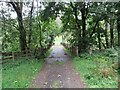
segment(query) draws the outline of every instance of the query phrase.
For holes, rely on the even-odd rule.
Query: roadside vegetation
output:
[[[86,87],[95,88],[117,88],[118,86],[118,72],[120,69],[118,67],[118,50],[112,49],[107,49],[103,52],[104,51],[99,52],[97,51],[96,53],[96,51],[91,54],[87,53],[84,53],[79,56],[80,57],[76,57],[73,59],[73,63],[76,69],[82,77],[82,78],[86,84],[88,86]],[[120,76],[120,73],[119,74]]]
[[[8,60],[8,62],[3,64],[2,67],[2,88],[28,88],[30,86],[31,82],[34,78],[35,76],[42,67],[43,66],[45,57],[47,57],[50,53],[52,50],[52,48],[50,48],[44,55],[42,59],[34,58],[35,57],[31,58],[27,57],[28,58],[18,58],[13,61],[12,60]]]
[[[75,54],[73,58],[73,62],[75,66],[78,71],[82,76],[89,88],[89,87],[93,87],[97,88],[98,87],[103,88],[108,87],[110,88],[117,87],[118,77],[117,72],[120,72],[120,63],[117,61],[120,57],[118,53],[120,50],[120,2],[112,2],[108,3],[107,0],[104,2],[94,2],[83,0],[83,2],[54,2],[41,2],[38,0],[33,0],[33,2],[14,2],[13,0],[10,2],[0,2],[0,42],[0,46],[2,46],[0,49],[0,66],[3,59],[5,61],[6,54],[11,52],[13,60],[14,60],[15,52],[23,52],[27,55],[28,51],[34,58],[20,58],[19,53],[16,60],[15,58],[15,62],[7,58],[6,61],[8,60],[9,62],[3,64],[2,71],[3,80],[2,81],[2,88],[13,87],[17,88],[19,87],[23,88],[29,86],[30,81],[35,75],[42,66],[44,59],[49,53],[51,49],[49,48],[54,44],[58,44],[60,41],[63,46],[70,56],[72,56],[69,51]],[[57,65],[62,64],[60,63],[56,63]],[[16,17],[12,16],[16,15]]]
[[[43,60],[32,59],[32,58],[30,59],[17,59],[16,61],[12,62],[12,61],[8,63],[2,65],[2,88],[25,88],[29,86],[31,81],[31,79],[32,81],[38,71],[40,70],[43,64]]]

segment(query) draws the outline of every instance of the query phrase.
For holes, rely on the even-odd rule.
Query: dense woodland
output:
[[[2,45],[2,52],[23,51],[29,50],[37,48],[40,48],[40,53],[39,55],[43,53],[43,48],[45,49],[49,49],[49,48],[54,42],[55,37],[58,36],[62,36],[62,44],[70,51],[78,51],[77,54],[82,57],[82,54],[87,52],[92,53],[92,51],[98,51],[110,53],[111,57],[117,57],[117,61],[119,56],[118,53],[120,46],[120,2],[41,2],[33,0],[35,2],[0,2],[0,32],[0,37]],[[57,20],[57,18],[62,21],[61,22],[60,24]],[[13,18],[12,14],[16,15],[16,18]],[[84,54],[83,57],[85,57]],[[105,62],[100,62],[103,63]]]
[[[102,2],[98,3],[94,2],[69,2],[71,3],[63,2],[58,2],[60,3],[52,2],[48,3],[44,2],[28,2],[24,3],[20,2],[16,2],[2,3],[1,1],[1,8],[2,6],[1,13],[1,17],[2,43],[2,50],[5,51],[11,51],[24,50],[37,47],[45,47],[47,44],[52,42],[57,35],[63,35],[64,40],[66,37],[70,45],[70,47],[74,46],[78,46],[79,52],[83,51],[91,47],[102,49],[111,48],[115,47],[120,46],[120,28],[119,24],[120,10],[119,12],[120,4],[118,3]],[[60,28],[58,28],[55,22],[55,21],[58,16],[62,21],[62,24]],[[18,18],[14,19],[11,17],[11,12],[17,13],[17,17]]]

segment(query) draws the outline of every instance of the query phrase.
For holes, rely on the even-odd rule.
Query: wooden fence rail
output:
[[[6,61],[10,59],[11,61],[11,58],[14,62],[15,58],[20,57],[29,57],[27,56],[31,57],[36,55],[35,54],[40,52],[45,53],[52,45],[51,44],[46,47],[48,48],[40,48],[40,47],[29,50],[22,51],[12,52],[1,52],[0,50],[0,64],[3,64],[5,61],[5,63],[9,61]],[[4,62],[3,63],[3,61],[4,61]]]
[[[11,59],[10,60],[12,59],[14,62],[15,58],[20,57],[26,57],[30,56],[28,57],[34,56],[35,51],[36,52],[40,52],[41,49],[39,48],[34,48],[36,49],[22,51],[14,52],[1,52],[0,55],[1,56],[0,59],[0,64],[3,64],[5,60],[6,62],[4,63],[8,62],[7,60]]]

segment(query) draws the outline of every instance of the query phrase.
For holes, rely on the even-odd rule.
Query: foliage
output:
[[[87,54],[83,54],[79,57],[74,58],[73,62],[76,69],[77,69],[81,76],[82,74],[83,78],[88,86],[88,87],[93,88],[117,88],[118,85],[117,80],[118,80],[117,75],[117,70],[119,70],[112,67],[113,65],[113,64],[110,60],[109,61],[110,57],[108,57],[101,53],[92,54],[92,55],[85,53]]]
[[[116,25],[115,24],[117,18],[116,13],[117,12],[116,3],[112,3],[102,2],[99,3],[95,2],[86,2],[85,7],[83,2],[79,3],[77,3],[73,2],[73,6],[72,7],[70,3],[65,3],[64,7],[65,9],[61,12],[64,12],[63,16],[61,18],[63,25],[62,30],[64,38],[70,46],[70,47],[75,46],[77,46],[84,51],[85,51],[92,45],[96,46],[94,47],[100,49],[104,49],[110,47],[118,45]],[[106,22],[111,26],[107,26],[107,31],[105,31],[105,22]],[[84,18],[82,17],[83,11],[80,10],[84,10],[86,17],[87,18]],[[83,23],[86,28],[84,31],[83,27]],[[86,24],[81,20],[85,19]],[[112,27],[113,25],[114,22],[115,27]],[[75,16],[75,13],[77,13],[77,16]],[[84,37],[83,33],[84,34],[85,32],[85,37]],[[115,38],[113,41],[112,38]],[[84,6],[85,8],[85,9],[83,8]],[[110,44],[109,42],[110,39]],[[73,7],[74,5],[74,9]],[[80,27],[77,27],[78,26]]]
[[[40,60],[39,61],[35,59],[31,59],[33,58],[29,59],[18,59],[13,62],[12,61],[8,63],[3,64],[2,69],[2,79],[3,77],[2,84],[2,88],[24,88],[29,87],[31,81],[34,77],[38,71],[39,70],[41,69],[43,62],[44,61]]]
[[[120,40],[119,15],[120,17],[119,3],[97,2],[40,2],[36,1],[37,7],[34,3],[28,2],[11,2],[7,3],[3,2],[0,2],[1,9],[0,10],[0,23],[1,27],[0,28],[2,35],[0,35],[0,40],[2,37],[2,49],[1,51],[5,52],[14,51],[18,51],[22,50],[40,48],[44,49],[48,49],[52,44],[56,36],[61,35],[63,43],[67,43],[68,48],[72,50],[74,47],[78,47],[78,51],[81,56],[76,58],[73,61],[76,67],[81,73],[87,83],[91,87],[117,87],[117,83],[116,72],[119,71],[119,67],[117,67],[118,58],[119,58],[118,52],[119,48],[114,48],[120,45]],[[18,60],[9,64],[3,65],[3,77],[4,75],[3,83],[3,87],[27,87],[30,79],[37,71],[35,70],[39,68],[38,60]],[[48,54],[42,50],[37,52],[36,57],[39,59]],[[56,18],[60,18],[62,22],[61,27],[56,24]],[[94,54],[82,53],[89,50],[96,50]],[[18,17],[14,18],[12,17],[11,13],[16,13]],[[23,80],[24,82],[19,81]],[[100,53],[98,49],[101,51]],[[22,73],[18,72],[21,71]]]
[[[112,47],[118,45],[118,41],[117,38],[118,38],[116,22],[117,17],[117,13],[118,9],[116,3],[98,2],[100,3],[92,2],[82,2],[78,3],[72,2],[66,2],[68,3],[62,2],[58,3],[54,2],[47,2],[45,3],[37,2],[37,7],[33,6],[32,5],[31,7],[32,3],[24,3],[24,7],[25,7],[25,5],[28,10],[23,11],[23,19],[24,27],[26,35],[24,38],[26,37],[27,48],[45,47],[46,48],[49,44],[53,42],[55,36],[59,36],[61,34],[65,40],[69,44],[70,48],[74,46],[78,46],[78,49],[85,51],[92,45],[93,45],[97,48],[102,49]],[[14,11],[12,6],[8,4],[7,4],[6,8],[2,7],[1,14],[2,25],[3,35],[3,51],[10,51],[14,50],[15,51],[20,50],[20,46],[21,42],[19,38],[20,38],[20,34],[18,30],[19,24],[18,26],[17,19],[12,19],[11,15],[9,14]],[[59,30],[58,27],[55,21],[58,16],[61,20],[62,22],[62,26]],[[105,30],[106,30],[105,23],[107,23],[110,25],[106,32]],[[29,11],[30,8],[32,11],[32,6],[33,8],[33,12]],[[29,14],[27,16],[26,12],[27,13]],[[29,25],[30,23],[31,21],[31,25]],[[8,10],[6,9],[9,8]],[[110,44],[109,42],[110,39]],[[15,44],[16,46],[13,45]]]
[[[114,49],[108,48],[110,49],[106,49],[104,53],[106,56],[113,57],[118,57],[118,50],[117,50],[113,48]]]

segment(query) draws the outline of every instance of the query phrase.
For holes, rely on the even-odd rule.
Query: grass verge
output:
[[[25,88],[29,87],[29,85],[38,71],[41,69],[43,62],[43,60],[31,59],[20,59],[16,60],[13,62],[12,60],[10,63],[6,63],[2,65],[2,88]]]
[[[92,54],[92,55],[86,53],[82,54],[80,57],[76,57],[73,59],[73,63],[75,67],[80,74],[83,78],[83,79],[87,85],[88,88],[117,88],[118,86],[118,79],[117,68],[112,66],[114,65],[113,64],[111,58],[99,53]]]
[[[20,59],[16,59],[15,61],[12,61],[8,63],[3,64],[2,67],[2,88],[25,88],[30,87],[28,86],[32,83],[31,82],[34,78],[38,71],[41,69],[44,62],[44,60],[42,59],[38,59],[32,58],[28,59],[30,58],[18,58]],[[52,50],[52,48],[51,48],[45,53],[45,57],[47,57],[49,55]]]

